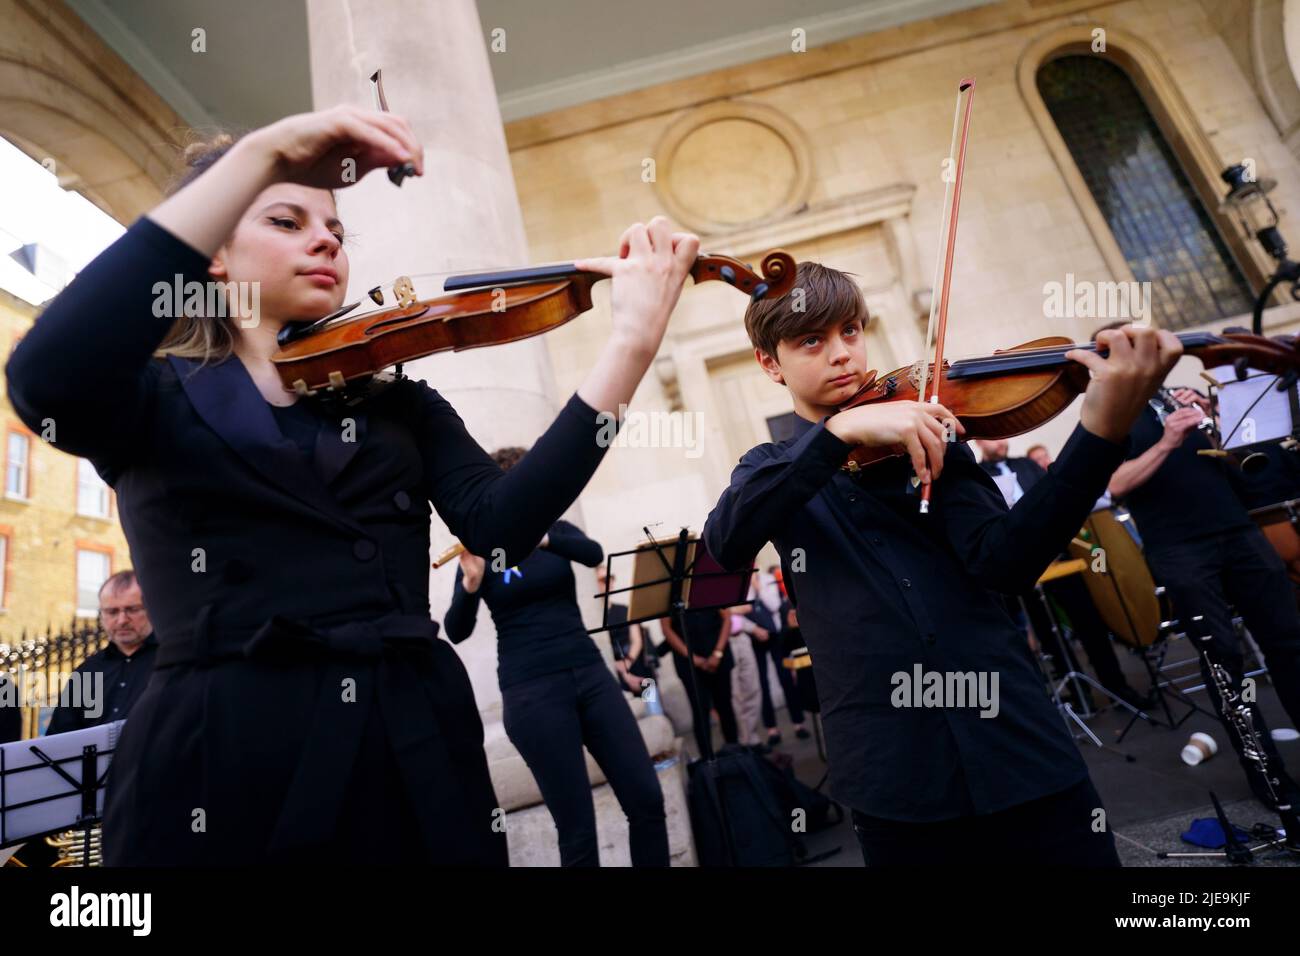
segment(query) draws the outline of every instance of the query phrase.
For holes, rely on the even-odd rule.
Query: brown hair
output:
[[[517,446],[506,446],[493,451],[490,456],[493,460],[503,471],[507,471],[520,461],[528,450]]]
[[[783,340],[803,333],[821,330],[834,323],[858,319],[866,326],[869,314],[860,289],[847,273],[812,262],[799,262],[796,268],[796,281],[790,292],[775,300],[762,299],[751,302],[745,314],[746,331],[753,346],[776,358],[778,344]]]
[[[99,590],[99,594],[101,598],[105,592],[116,594],[128,589],[137,584],[137,576],[133,569],[126,569],[112,575],[104,581]]]
[[[153,355],[160,358],[169,355],[200,360],[201,365],[223,362],[233,354],[237,333],[234,323],[234,317],[227,308],[225,316],[180,315],[175,321]],[[244,135],[219,131],[205,139],[192,134],[192,140],[184,147],[181,157],[183,167],[172,179],[166,190],[166,196],[174,195],[209,169],[233,147]]]

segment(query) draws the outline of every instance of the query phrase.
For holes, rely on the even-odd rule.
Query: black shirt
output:
[[[693,655],[709,658],[716,649],[723,624],[723,619],[717,609],[689,609],[684,612],[684,626],[686,634],[680,635]],[[733,660],[729,641],[724,647],[723,656],[720,665],[725,666],[731,664]]]
[[[318,430],[322,422],[321,416],[308,399],[299,398],[294,404],[286,406],[278,406],[268,402],[268,407],[271,411],[282,434],[296,445],[309,462],[313,461]]]
[[[1125,450],[1078,427],[1047,474],[1011,509],[964,443],[952,443],[928,515],[920,515],[909,462],[899,457],[872,465],[854,477],[840,468],[852,448],[824,427],[797,417],[792,439],[758,446],[744,456],[703,528],[707,549],[728,569],[746,568],[769,539],[781,556],[785,583],[812,657],[825,729],[833,791],[838,800],[868,815],[903,821],[934,821],[1000,810],[1067,789],[1086,777],[1086,767],[1046,693],[1043,679],[1020,632],[992,591],[1015,595],[1028,589],[1081,526]],[[997,712],[978,707],[905,707],[892,704],[897,675],[910,676],[930,672],[983,674],[987,688],[998,677]]]
[[[479,589],[471,594],[462,588],[463,571],[457,568],[452,600],[444,619],[445,634],[455,644],[467,639],[473,631],[480,600],[487,601],[497,633],[499,686],[503,689],[513,684],[550,673],[600,662],[600,653],[586,630],[576,598],[576,583],[570,564],[573,560],[593,568],[604,559],[602,547],[569,522],[557,521],[550,527],[547,547],[536,549],[518,564],[500,571],[492,571],[490,556],[483,556],[487,562]]]
[[[1213,447],[1201,431],[1192,430],[1180,446],[1173,450],[1146,482],[1128,494],[1123,501],[1131,512],[1147,551],[1174,548],[1188,540],[1253,526],[1240,497],[1240,480],[1222,460],[1198,455],[1197,450]],[[1148,406],[1143,411],[1130,434],[1129,459],[1137,458],[1160,440],[1165,431],[1154,410]]]
[[[102,674],[103,699],[95,701],[100,712],[96,717],[87,716],[84,706],[70,706],[68,701],[62,700],[51,716],[46,731],[47,735],[88,728],[126,718],[133,705],[143,692],[151,677],[159,643],[152,632],[131,656],[124,655],[113,643],[89,657],[76,669],[76,673],[87,675]],[[63,693],[68,694],[72,687],[70,683]],[[86,703],[83,689],[81,700]]]

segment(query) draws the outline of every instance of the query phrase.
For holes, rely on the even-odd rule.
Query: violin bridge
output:
[[[405,308],[408,307],[416,301],[416,295],[411,277],[402,275],[396,278],[393,283],[393,291],[401,307]]]

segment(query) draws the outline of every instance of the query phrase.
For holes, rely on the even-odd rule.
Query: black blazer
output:
[[[482,729],[466,672],[429,617],[430,505],[465,545],[481,555],[502,547],[509,563],[523,559],[584,486],[605,452],[596,412],[574,395],[529,454],[505,474],[469,434],[452,406],[423,382],[402,380],[356,408],[333,412],[312,401],[320,422],[312,463],[284,435],[240,359],[204,366],[190,359],[151,357],[172,321],[154,317],[158,294],[175,276],[205,283],[209,259],[143,217],[54,300],[14,351],[6,368],[9,396],[22,421],[62,451],[89,458],[118,494],[122,524],[160,646],[154,678],[131,714],[111,771],[106,824],[106,862],[120,863],[257,861],[346,857],[406,826],[422,837],[421,861],[505,863],[504,834],[493,831],[495,802],[482,748]],[[208,829],[197,835],[191,826],[194,807],[205,807]],[[411,809],[394,805],[393,786],[406,791]]]

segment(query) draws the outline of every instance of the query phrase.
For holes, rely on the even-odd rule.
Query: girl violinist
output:
[[[192,158],[192,168],[175,191],[88,266],[50,305],[13,353],[6,370],[10,400],[21,419],[60,450],[88,458],[118,494],[122,523],[161,644],[156,670],[121,736],[110,774],[105,821],[105,860],[109,865],[304,862],[416,862],[503,866],[505,838],[482,747],[482,728],[465,669],[429,617],[428,568],[430,506],[471,551],[522,561],[578,495],[605,454],[601,424],[630,398],[654,355],[699,243],[659,219],[626,230],[617,256],[577,264],[613,276],[613,331],[595,366],[524,460],[504,474],[469,434],[449,402],[423,383],[402,379],[346,412],[285,390],[270,361],[281,326],[330,314],[344,302],[349,270],[344,234],[331,191],[379,167],[410,163],[422,174],[423,151],[404,118],[342,106],[282,120]],[[174,314],[154,289],[182,282],[258,283],[261,314],[247,318]],[[357,176],[342,176],[350,157]]]

